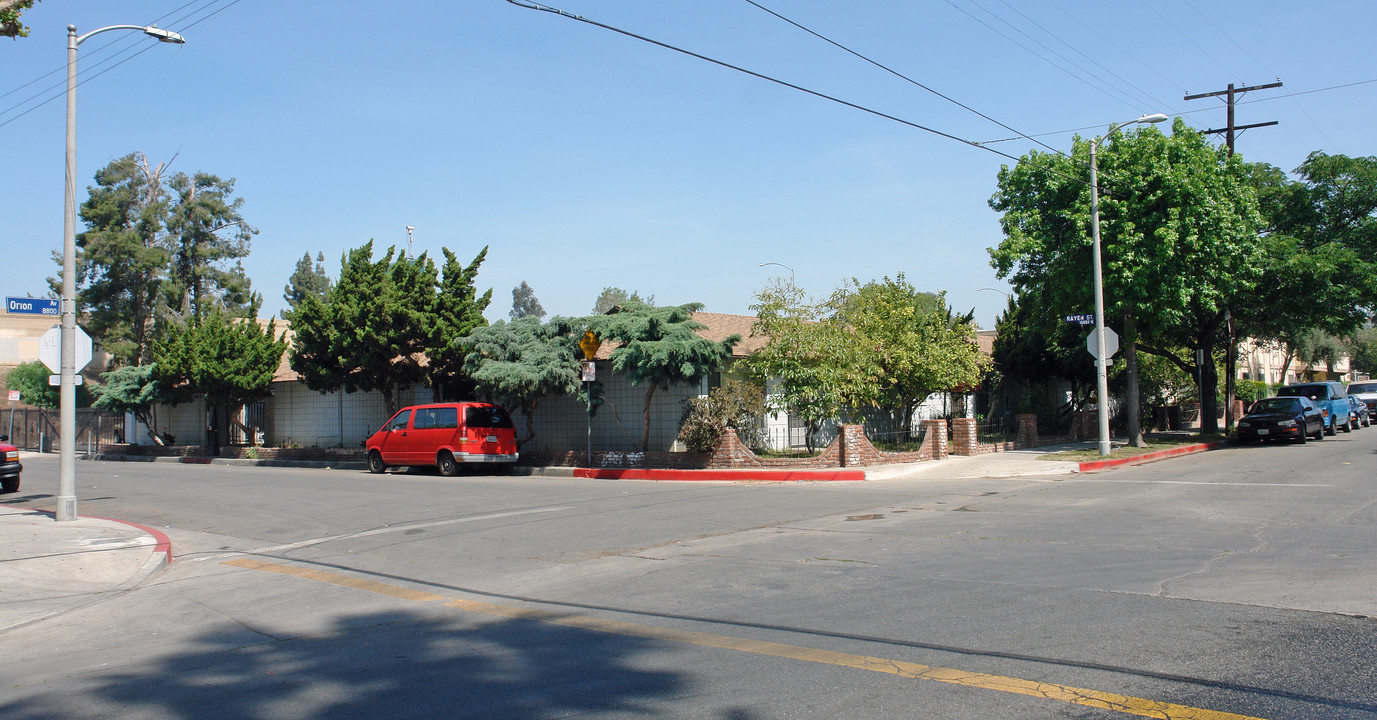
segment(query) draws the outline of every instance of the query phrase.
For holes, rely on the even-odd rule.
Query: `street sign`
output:
[[[11,314],[25,314],[59,316],[59,301],[55,299],[6,297],[6,311]]]
[[[61,382],[61,374],[54,374],[49,375],[48,382],[49,386],[60,386]],[[83,376],[77,373],[74,377],[74,385],[83,385]]]
[[[53,373],[61,373],[61,329],[60,325],[54,325],[40,337],[39,344],[39,358]],[[74,372],[80,372],[92,359],[92,340],[79,325],[74,330],[75,363]]]
[[[21,391],[17,390],[9,390],[8,395],[9,401],[12,403],[20,401],[21,397]]]
[[[1108,358],[1112,358],[1117,352],[1119,348],[1119,339],[1117,333],[1110,328],[1104,328],[1105,334],[1105,349]],[[1096,331],[1093,330],[1088,334],[1086,343],[1087,349],[1093,357],[1098,358],[1098,344]]]
[[[591,330],[585,332],[578,344],[584,354],[586,360],[593,360],[596,353],[600,346],[600,341]]]
[[[1065,321],[1069,323],[1075,323],[1082,326],[1093,325],[1095,324],[1095,314],[1073,314],[1065,316]]]

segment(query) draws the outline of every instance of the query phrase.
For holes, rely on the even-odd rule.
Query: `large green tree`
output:
[[[79,214],[88,228],[78,236],[77,273],[78,303],[86,317],[85,324],[98,343],[112,355],[114,366],[147,364],[152,345],[165,328],[218,309],[239,317],[253,317],[261,303],[240,263],[249,251],[249,238],[256,232],[240,215],[244,200],[233,196],[233,182],[205,173],[177,174],[164,181],[165,164],[151,165],[145,156],[135,153],[117,159],[99,171]],[[61,279],[49,278],[55,291],[60,288]],[[55,254],[59,267],[63,258]]]
[[[803,290],[788,279],[776,279],[759,292],[752,308],[758,316],[752,326],[752,335],[768,337],[767,344],[744,360],[743,366],[767,383],[767,402],[773,409],[787,411],[803,420],[807,428],[806,444],[812,450],[815,435],[823,422],[840,418],[846,410],[876,406],[878,399],[877,377],[880,373],[877,355],[869,349],[855,326],[837,320],[836,295],[824,302],[811,302]]]
[[[428,379],[438,398],[456,400],[472,396],[474,388],[472,380],[465,371],[465,354],[458,348],[457,340],[488,324],[483,314],[491,302],[492,289],[478,295],[476,281],[477,273],[488,252],[486,245],[468,265],[462,265],[455,254],[446,248],[441,248],[445,259],[430,325],[431,334],[427,342],[428,368]]]
[[[209,173],[197,172],[191,176],[179,172],[169,181],[172,197],[166,222],[171,259],[164,288],[164,300],[180,318],[203,317],[213,310],[221,310],[233,316],[255,318],[262,301],[261,295],[253,291],[242,266],[242,259],[250,253],[250,240],[258,231],[246,223],[240,211],[245,201],[233,195],[234,179],[225,180]]]
[[[191,319],[180,332],[170,333],[166,340],[156,344],[153,378],[174,402],[203,397],[215,416],[212,449],[217,452],[223,425],[218,421],[224,411],[233,411],[250,402],[270,396],[272,380],[287,346],[285,339],[275,337],[275,324],[260,325],[256,320],[233,318],[221,311],[212,311],[205,316]]]
[[[695,331],[706,326],[693,319],[693,313],[704,306],[699,302],[676,306],[657,307],[631,299],[619,304],[616,311],[609,314],[589,316],[575,323],[591,330],[600,340],[618,343],[610,356],[612,370],[625,375],[633,385],[645,385],[641,449],[649,450],[652,400],[657,389],[666,389],[673,385],[693,382],[718,369],[730,359],[732,347],[742,338],[735,334],[718,343],[699,336]]]
[[[168,400],[157,378],[156,364],[151,364],[136,366],[124,366],[102,374],[104,385],[93,387],[94,400],[92,406],[100,409],[132,414],[147,429],[148,435],[156,444],[165,445],[165,439],[157,430],[157,407]]]
[[[163,319],[159,312],[162,286],[167,274],[170,255],[164,226],[169,202],[162,186],[163,165],[151,166],[143,155],[134,153],[115,160],[95,174],[96,185],[89,189],[89,198],[80,207],[80,215],[88,229],[77,236],[77,281],[79,305],[85,310],[84,326],[118,365],[138,365],[148,361],[159,322]],[[59,288],[61,280],[52,280]]]
[[[1152,127],[1109,136],[1100,147],[1101,221],[1106,323],[1118,327],[1130,370],[1137,359],[1131,353],[1142,350],[1167,358],[1185,371],[1203,378],[1202,427],[1206,432],[1218,431],[1215,352],[1225,344],[1226,319],[1256,288],[1262,277],[1264,256],[1256,235],[1263,221],[1243,161],[1212,145],[1178,118],[1169,137]],[[1070,156],[1032,152],[998,174],[999,189],[989,203],[999,213],[1006,240],[990,251],[997,275],[1010,280],[1018,291],[1033,290],[1054,316],[1085,312],[1094,307],[1091,285],[1091,223],[1087,141],[1076,139]],[[1203,350],[1206,361],[1198,368],[1193,353],[1183,355],[1181,348]],[[1136,398],[1136,383],[1130,378],[1130,401]]]
[[[6,377],[7,389],[20,391],[22,401],[33,406],[48,409],[55,409],[59,408],[60,390],[58,386],[50,385],[48,381],[53,374],[42,362],[33,361],[13,366]],[[83,384],[76,387],[78,407],[84,407],[89,405],[90,400],[89,385]]]
[[[918,405],[933,393],[973,388],[989,368],[989,358],[980,352],[976,342],[972,315],[954,316],[946,302],[944,293],[919,292],[900,272],[894,280],[888,277],[862,285],[854,280],[855,288],[844,292],[837,302],[838,311],[835,319],[853,328],[863,338],[861,346],[873,354],[877,403],[901,428],[908,429]]]
[[[541,401],[550,396],[576,394],[581,386],[576,340],[564,330],[565,321],[559,318],[546,325],[537,318],[528,316],[507,322],[499,321],[490,326],[477,327],[456,342],[456,346],[465,353],[464,371],[476,383],[477,393],[523,415],[525,420],[525,434],[518,438],[518,446],[535,437],[534,418]]]
[[[461,378],[463,354],[453,347],[456,340],[485,322],[480,314],[490,300],[491,290],[476,298],[472,280],[486,253],[486,247],[471,264],[462,267],[447,249],[444,281],[434,263],[425,254],[413,259],[397,255],[396,247],[390,247],[381,259],[374,260],[372,241],[345,254],[338,280],[323,300],[308,295],[292,314],[295,339],[291,363],[309,389],[320,391],[381,391],[390,415],[398,408],[398,390],[427,381],[455,385]]]

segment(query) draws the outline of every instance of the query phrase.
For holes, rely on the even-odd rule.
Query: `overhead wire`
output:
[[[762,5],[754,0],[743,0],[751,5],[852,55],[932,94],[1005,129],[1016,134],[1020,137],[1035,143],[1055,153],[1061,154],[1060,150],[1037,140],[1006,124],[918,81],[819,33],[781,14]]]
[[[78,86],[83,85],[150,50],[159,43],[151,38],[144,39],[127,37],[117,37],[91,51],[97,58],[102,51],[120,43],[127,46],[114,54],[78,69]],[[0,110],[0,116],[10,113],[49,93],[54,93],[34,105],[0,122],[1,128],[66,95],[66,80],[64,78],[35,94],[6,108]],[[227,4],[188,24],[180,26],[178,24],[203,12],[224,0],[209,0],[200,7],[173,20],[166,29],[182,32],[203,22],[243,0],[230,0]],[[56,73],[65,71],[65,64],[1,96],[4,97]],[[153,25],[202,0],[192,0],[154,20],[148,25]],[[95,70],[138,47],[136,52],[102,69]]]
[[[527,9],[545,12],[594,26],[673,51],[810,95],[927,132],[1016,161],[1017,157],[1001,151],[985,147],[955,135],[805,87],[664,42],[530,0],[506,0],[511,4]]]
[[[973,20],[1048,64],[1096,91],[1101,93],[1114,100],[1130,107],[1138,107],[1135,100],[1119,92],[1101,86],[1052,61],[1045,56],[991,25],[951,0],[945,0],[948,5],[969,17]],[[973,0],[969,0],[972,4],[1009,26],[1009,23],[991,13]],[[1084,74],[1085,70],[1054,51],[1047,48],[1049,52],[1061,57]],[[1010,25],[1011,28],[1028,38],[1026,33]],[[1030,37],[1032,41],[1045,48],[1044,44]]]

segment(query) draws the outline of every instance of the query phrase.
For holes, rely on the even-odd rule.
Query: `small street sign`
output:
[[[59,303],[58,299],[6,297],[6,311],[11,314],[25,314],[59,316]]]
[[[61,382],[61,374],[54,374],[49,375],[48,382],[49,386],[60,386]],[[74,376],[74,385],[83,385],[83,375],[78,374]]]
[[[12,403],[20,401],[21,397],[21,391],[17,390],[9,390],[8,395],[9,401]]]
[[[1069,323],[1075,323],[1082,326],[1093,325],[1095,324],[1095,314],[1073,314],[1065,316],[1065,321]]]

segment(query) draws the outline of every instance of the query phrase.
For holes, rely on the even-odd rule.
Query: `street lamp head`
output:
[[[176,44],[184,44],[185,40],[179,33],[161,29],[151,25],[143,28],[143,32],[148,35],[157,39],[161,42]]]
[[[1163,113],[1155,113],[1142,116],[1133,122],[1138,123],[1160,123],[1166,121],[1169,117]]]

